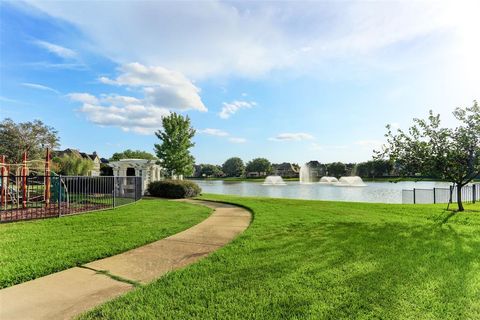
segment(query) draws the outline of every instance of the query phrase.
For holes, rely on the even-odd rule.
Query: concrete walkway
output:
[[[245,209],[230,205],[206,201],[186,200],[189,202],[207,206],[215,210],[212,215],[202,222],[184,231],[172,236],[121,254],[89,263],[81,267],[76,267],[4,289],[0,291],[0,320],[57,319],[70,319],[85,311],[127,292],[133,289],[136,284],[146,284],[162,276],[167,272],[186,266],[208,255],[229,242],[248,227],[251,219],[250,213]]]

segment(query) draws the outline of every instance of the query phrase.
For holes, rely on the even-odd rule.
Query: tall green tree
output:
[[[201,165],[200,175],[204,177],[221,177],[223,174],[222,168],[219,166],[211,164],[201,164],[200,167]]]
[[[161,142],[161,144],[155,144],[155,148],[157,156],[160,160],[160,163],[169,175],[176,175],[189,176],[193,174],[194,157],[191,155],[190,150],[194,145],[192,141],[196,131],[192,128],[190,120],[188,116],[185,117],[177,113],[173,113],[162,119],[163,128],[159,130],[155,134]]]
[[[420,119],[414,119],[414,124],[406,131],[399,130],[394,134],[389,126],[387,126],[387,143],[383,146],[382,150],[377,152],[377,158],[388,158],[398,164],[401,175],[405,176],[418,174],[439,177],[455,184],[457,188],[457,195],[458,211],[464,211],[461,189],[480,174],[480,107],[475,100],[473,106],[464,108],[456,108],[453,114],[460,124],[455,128],[445,128],[441,127],[440,115],[434,115],[431,110],[426,120]]]
[[[341,162],[332,162],[334,163],[327,164],[328,175],[330,176],[339,177],[346,175],[346,171],[347,169],[345,164]]]
[[[156,160],[157,158],[152,154],[148,152],[139,150],[135,150],[127,149],[122,152],[118,152],[113,154],[111,158],[108,160],[113,161],[117,161],[123,159],[139,159]]]
[[[356,172],[355,174],[362,177],[369,178],[381,177],[386,175],[390,175],[391,171],[393,170],[393,166],[391,162],[387,160],[377,159],[369,161],[360,163],[356,166]]]
[[[246,167],[246,171],[249,172],[265,173],[266,174],[270,173],[272,170],[272,166],[270,162],[270,161],[265,158],[255,158],[247,163]]]
[[[21,163],[23,152],[27,152],[29,160],[36,159],[43,159],[45,156],[45,148],[53,149],[59,146],[59,141],[58,132],[53,128],[44,124],[42,121],[38,120],[20,123],[16,123],[11,119],[7,118],[0,122],[0,155],[5,155],[9,163]]]
[[[245,171],[245,167],[244,163],[241,158],[236,157],[232,157],[232,158],[227,159],[223,165],[222,164],[222,169],[224,173],[227,177],[239,177],[243,175]]]

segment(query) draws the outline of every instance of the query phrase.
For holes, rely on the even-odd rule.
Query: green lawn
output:
[[[154,241],[176,233],[198,223],[209,215],[210,209],[189,204],[155,199],[145,199],[138,202],[112,210],[103,211],[59,218],[22,222],[9,223],[0,225],[0,287],[6,287],[101,258],[113,255]]]
[[[205,259],[184,269],[171,273],[151,284],[137,289],[84,315],[83,319],[280,319],[480,319],[480,208],[479,204],[467,206],[468,212],[454,214],[444,211],[444,205],[395,205],[329,202],[205,195],[204,198],[232,202],[248,207],[255,213],[252,225],[232,243]]]

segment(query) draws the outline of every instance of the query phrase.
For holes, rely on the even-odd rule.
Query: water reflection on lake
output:
[[[331,200],[361,202],[396,203],[402,203],[402,189],[411,189],[415,188],[419,189],[448,188],[449,183],[443,182],[432,182],[428,181],[416,182],[407,181],[394,183],[388,182],[366,182],[367,187],[348,187],[316,184],[301,184],[298,182],[287,182],[287,184],[282,186],[268,185],[263,185],[257,182],[234,182],[224,181],[194,180],[202,189],[202,193],[227,194],[233,195],[299,199],[318,200]]]

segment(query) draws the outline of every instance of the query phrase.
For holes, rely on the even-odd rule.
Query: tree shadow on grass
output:
[[[342,319],[365,318],[401,319],[412,318],[466,319],[480,317],[480,236],[477,228],[462,224],[446,223],[409,224],[398,223],[331,222],[263,227],[265,232],[248,232],[228,246],[199,263],[177,272],[173,272],[155,283],[109,304],[105,318],[128,318],[140,314],[165,318],[185,318],[220,319],[224,318],[263,319]]]
[[[249,252],[256,264],[227,264],[231,286],[240,280],[244,292],[255,292],[250,299],[244,293],[242,305],[250,306],[255,303],[256,288],[268,294],[271,300],[267,314],[280,317],[345,318],[379,317],[386,318],[467,318],[479,315],[479,306],[471,292],[480,288],[471,288],[472,283],[478,282],[480,251],[480,239],[474,234],[458,234],[454,227],[423,226],[411,227],[394,224],[375,225],[360,223],[341,223],[316,227],[315,232],[307,231],[297,239],[284,235],[284,241],[265,241]],[[238,251],[236,256],[249,253]],[[247,306],[244,314],[250,313]]]

